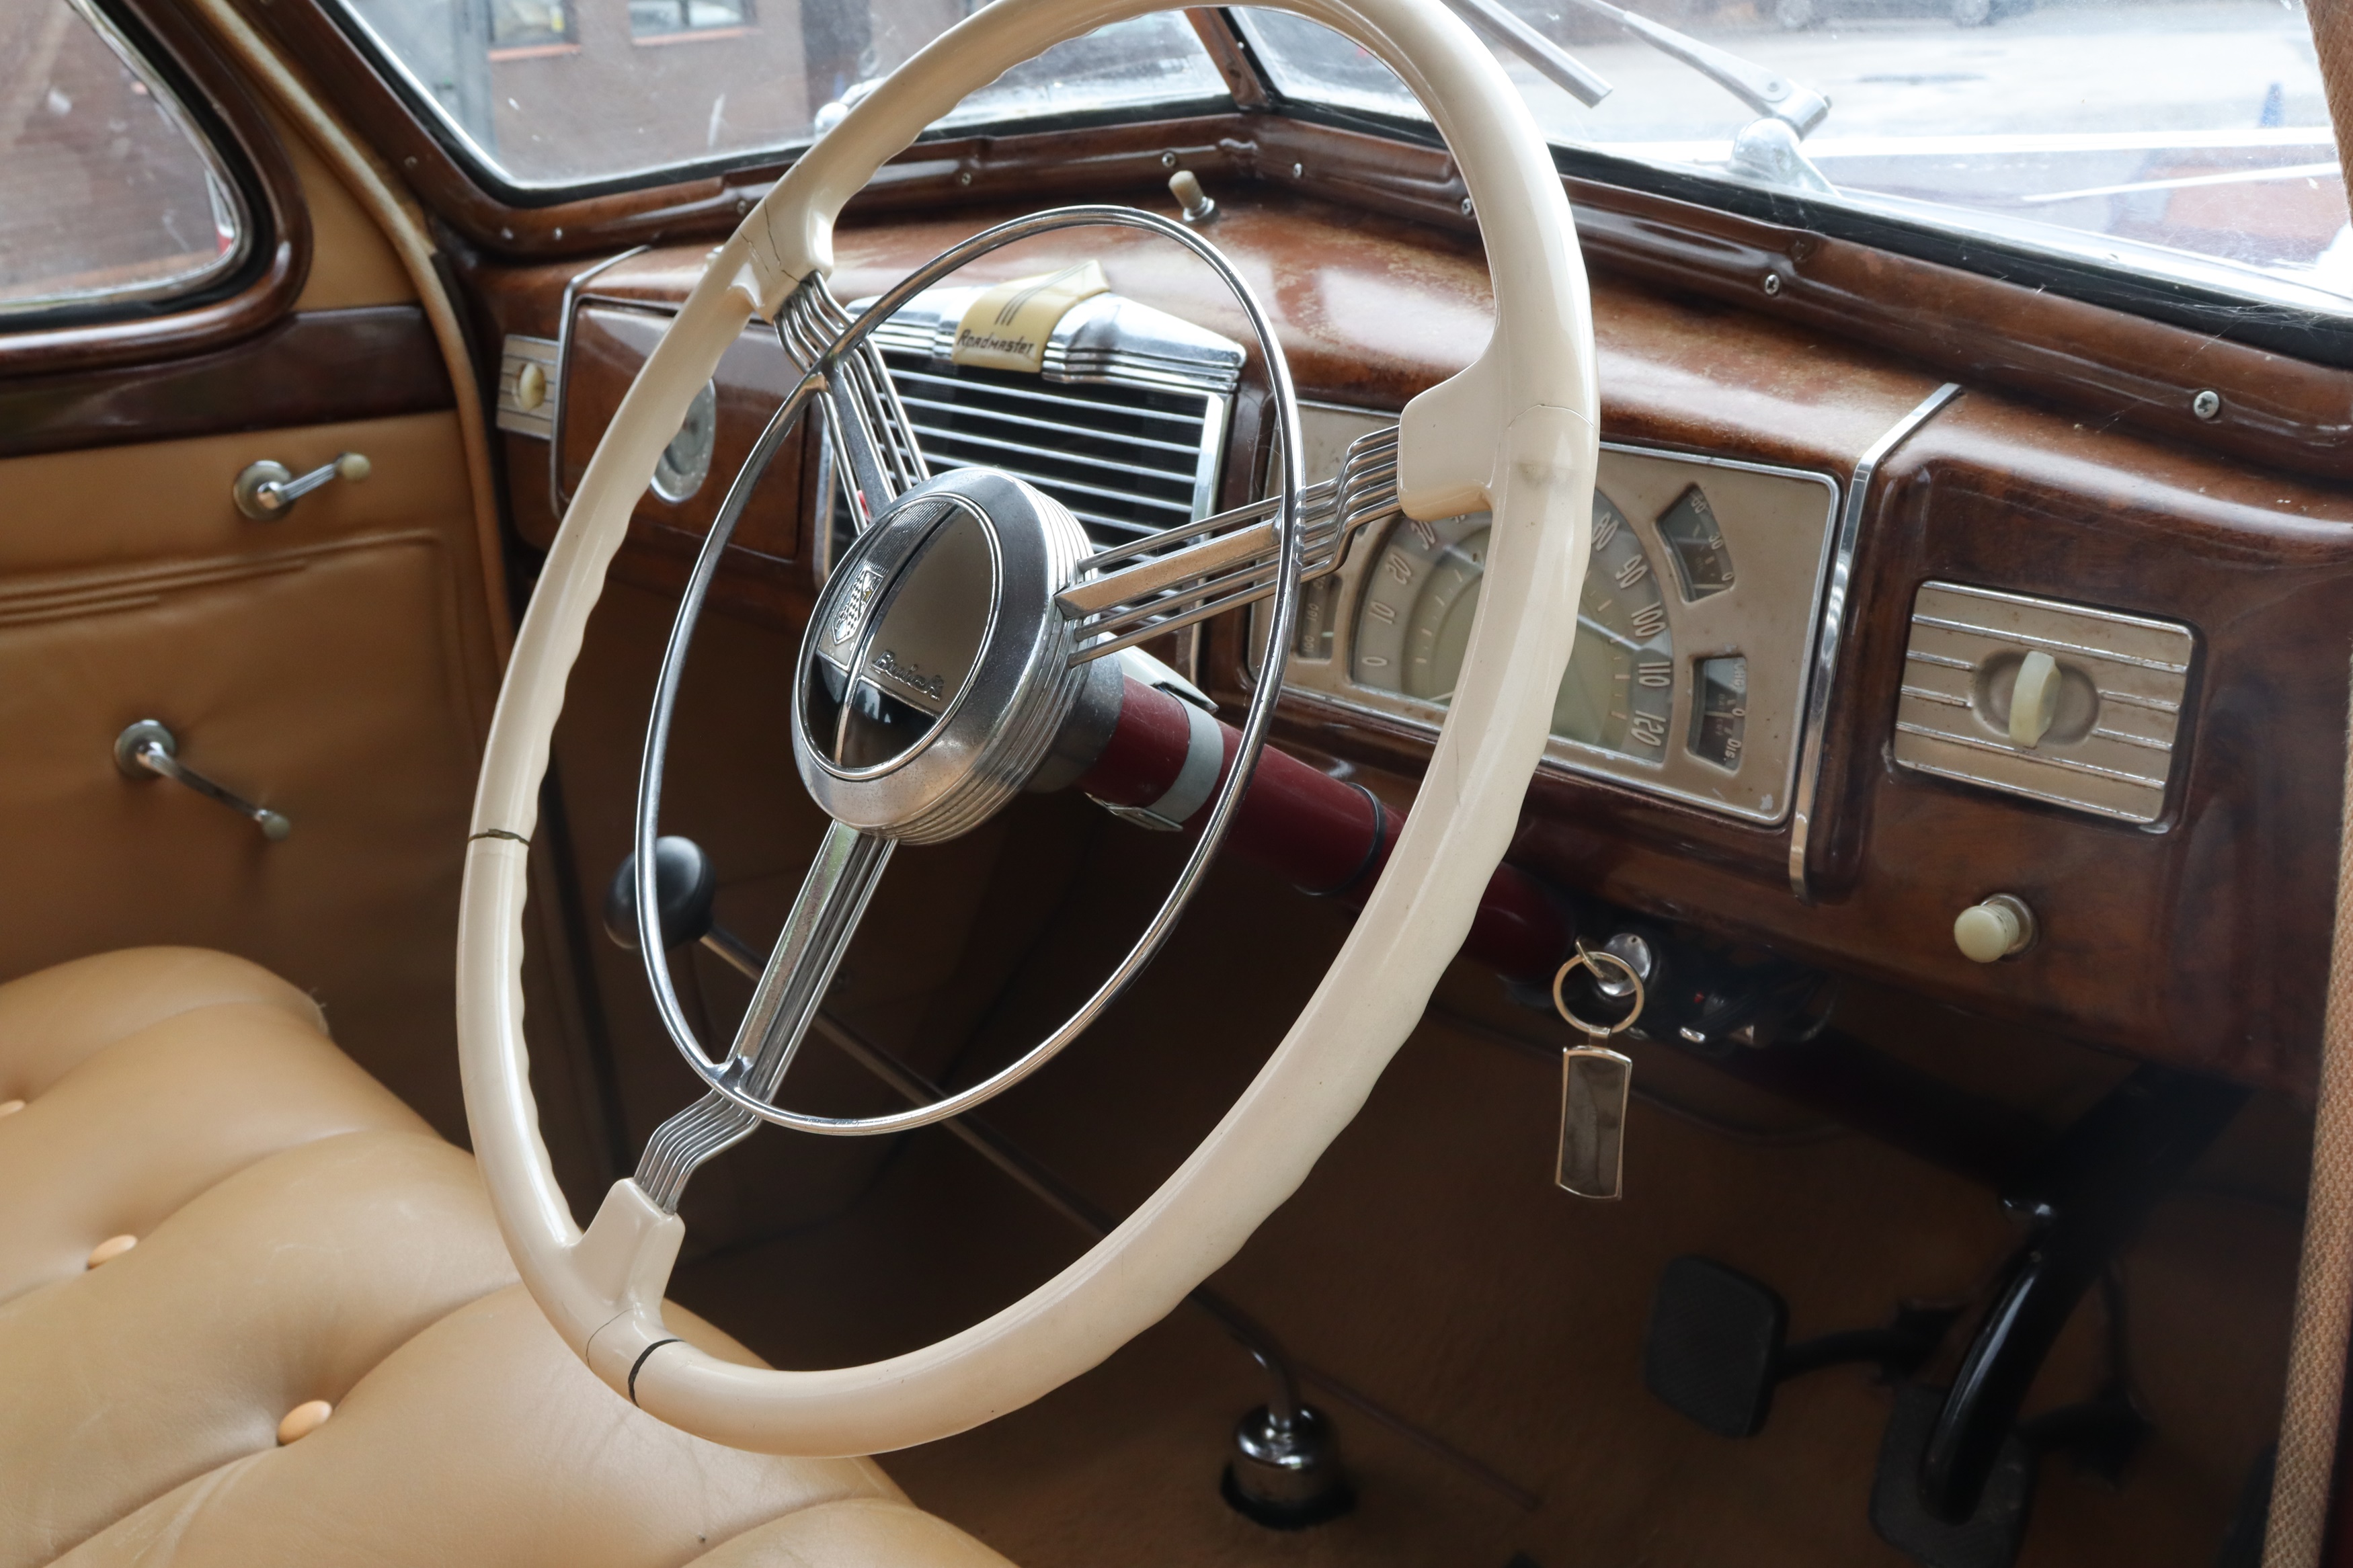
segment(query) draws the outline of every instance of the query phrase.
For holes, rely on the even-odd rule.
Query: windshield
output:
[[[1734,138],[1760,114],[1698,70],[1567,0],[1504,0],[1513,13],[1610,86],[1608,96],[1588,109],[1515,53],[1497,52],[1546,132],[1559,142],[2000,237],[2343,314],[2353,289],[2353,237],[2308,22],[2301,6],[2263,0],[1762,0],[1639,6],[1688,34],[1829,99],[1831,112],[1799,144],[1811,170],[1734,169]],[[1286,96],[1359,113],[1419,118],[1399,82],[1357,47],[1318,26],[1279,13],[1250,12],[1243,26],[1274,83]]]
[[[797,5],[759,0],[343,0],[375,51],[456,134],[487,174],[512,187],[560,189],[621,181],[655,171],[722,163],[806,143],[861,92],[969,12],[965,0],[805,0]],[[1231,102],[1221,78],[1182,15],[1166,12],[1111,26],[1053,48],[968,99],[941,127],[1137,109]]]
[[[1522,36],[1495,52],[1546,132],[1563,147],[1645,164],[1696,199],[1777,204],[1786,195],[1969,242],[1989,237],[2005,247],[2286,307],[2306,321],[2353,320],[2353,237],[2308,23],[2299,0],[1643,0],[1630,17],[1603,0],[1447,0],[1490,37]],[[806,145],[875,82],[971,10],[968,0],[342,0],[357,30],[496,184],[566,194]],[[1055,48],[973,96],[936,129],[1110,114],[1166,115],[1232,105],[1225,85],[1186,16],[1170,11],[1116,25]],[[1334,32],[1279,12],[1229,12],[1282,100],[1311,111],[1418,121],[1421,112],[1386,68]]]

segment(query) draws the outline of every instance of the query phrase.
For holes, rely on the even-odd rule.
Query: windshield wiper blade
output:
[[[1784,122],[1801,139],[1828,118],[1831,104],[1825,96],[1777,72],[1604,0],[1573,0],[1576,5],[1614,21],[1655,47],[1708,77],[1764,117]],[[1453,0],[1460,5],[1472,0]]]

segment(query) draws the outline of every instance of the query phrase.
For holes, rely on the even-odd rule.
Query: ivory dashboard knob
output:
[[[1963,955],[1978,963],[1991,963],[2021,952],[2033,942],[2037,928],[2031,910],[2021,900],[2009,894],[1996,894],[1963,910],[1954,922],[1954,938]]]
[[[2011,742],[2021,750],[2034,750],[2052,726],[2056,715],[2062,685],[2058,665],[2048,653],[2037,649],[2024,656],[2015,677],[2010,698],[2009,730]]]
[[[1217,205],[1205,192],[1198,177],[1192,171],[1180,169],[1169,177],[1168,187],[1179,205],[1182,217],[1187,224],[1198,224],[1205,221],[1214,214]]]

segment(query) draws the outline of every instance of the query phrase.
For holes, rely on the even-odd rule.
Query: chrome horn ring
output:
[[[1189,228],[1135,208],[1092,205],[1043,212],[988,229],[940,254],[839,329],[764,430],[731,487],[695,561],[663,656],[641,768],[635,826],[639,952],[663,1028],[710,1093],[659,1128],[639,1163],[638,1185],[671,1213],[693,1167],[765,1122],[826,1136],[866,1136],[911,1131],[957,1116],[1004,1092],[1051,1060],[1111,1005],[1155,956],[1188,904],[1247,792],[1271,721],[1296,616],[1301,564],[1302,439],[1295,390],[1270,319],[1246,281],[1217,248]],[[692,633],[725,546],[767,466],[812,399],[824,395],[829,430],[851,425],[831,400],[869,332],[925,288],[992,250],[1049,232],[1099,225],[1156,233],[1195,254],[1221,279],[1249,320],[1265,359],[1280,441],[1276,575],[1267,657],[1243,720],[1237,756],[1169,892],[1121,963],[1059,1027],[990,1078],[929,1104],[873,1117],[821,1117],[790,1110],[771,1102],[894,842],[938,842],[977,826],[1035,776],[1063,721],[1083,701],[1118,699],[1113,662],[1076,658],[1071,626],[1052,602],[1084,569],[1083,533],[1060,506],[1009,476],[973,469],[918,485],[883,509],[835,570],[805,639],[794,692],[795,754],[804,779],[833,821],[726,1058],[713,1058],[700,1042],[679,1001],[658,927],[655,844],[670,726]],[[965,668],[913,673],[941,682],[937,694],[894,683],[878,668],[877,631],[923,562],[956,531],[978,530],[957,549],[985,544],[1000,591],[1011,561],[1019,595],[997,594]],[[923,722],[881,723],[871,755],[845,741],[846,709],[811,712],[804,687],[829,645],[845,690],[933,699]],[[777,317],[788,353],[814,322],[843,319],[820,275],[811,275]],[[893,452],[914,446],[904,430],[882,433]],[[1033,616],[1028,586],[1049,584]],[[863,595],[846,637],[832,635]],[[979,735],[994,721],[1011,736]],[[969,618],[971,603],[942,595]],[[984,473],[1001,491],[965,478]]]

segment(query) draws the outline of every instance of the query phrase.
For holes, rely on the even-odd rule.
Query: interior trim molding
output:
[[[252,430],[286,429],[448,409],[455,404],[451,384],[424,310],[416,305],[395,305],[299,312],[259,334],[197,356],[151,366],[106,366],[0,382],[0,458]]]

